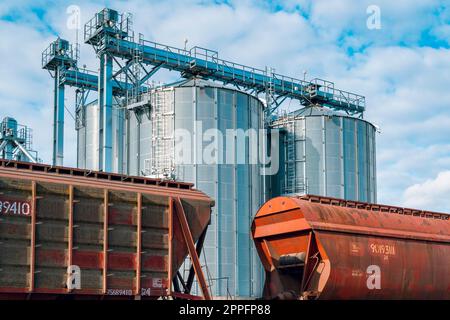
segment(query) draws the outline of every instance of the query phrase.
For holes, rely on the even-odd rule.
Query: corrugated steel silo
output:
[[[85,109],[77,116],[82,117],[77,128],[78,149],[77,158],[77,167],[83,169],[98,170],[99,166],[99,152],[100,148],[99,141],[100,136],[99,133],[99,108],[96,100],[82,107]],[[112,111],[113,115],[112,127],[113,131],[112,149],[113,151],[113,159],[112,172],[117,173],[123,173],[124,161],[123,157],[125,144],[124,140],[125,138],[124,128],[125,124],[125,111],[115,104]]]
[[[302,108],[295,112],[278,118],[271,124],[275,128],[282,128],[286,131],[282,143],[284,150],[284,165],[276,177],[277,183],[273,183],[273,196],[284,194],[312,194],[375,203],[377,199],[376,186],[376,148],[375,141],[376,129],[374,125],[362,119],[348,116],[320,108]]]
[[[126,120],[126,126],[124,160],[124,172],[129,175],[139,176],[140,175],[150,175],[147,169],[149,159],[151,158],[152,138],[152,124],[149,109],[142,108],[130,111],[129,110]]]
[[[261,166],[250,159],[254,155],[248,150],[261,144],[258,130],[263,128],[263,105],[257,98],[242,92],[222,87],[206,81],[194,80],[182,84],[153,90],[148,98],[151,103],[151,113],[142,109],[129,112],[127,134],[129,159],[128,166],[129,174],[143,174],[152,176],[172,178],[182,181],[194,183],[196,188],[204,192],[216,201],[204,246],[206,258],[202,257],[202,262],[207,264],[212,293],[217,296],[227,296],[256,297],[262,294],[263,271],[250,237],[250,226],[253,215],[265,200],[264,178],[261,174]],[[202,140],[201,135],[215,129],[226,137],[227,130],[239,130],[244,136],[236,137],[234,145],[228,145],[225,137],[222,146],[217,145],[218,157],[214,162],[203,161],[203,152],[212,144],[208,139]],[[191,161],[180,161],[178,152],[180,146],[184,146],[184,152],[191,152]],[[249,129],[255,129],[257,141],[250,142],[245,136]],[[176,133],[185,132],[190,136],[189,141],[180,142]]]
[[[113,117],[114,137],[113,150],[114,158],[113,171],[133,175],[159,177],[194,183],[196,188],[206,193],[216,201],[204,247],[205,257],[201,259],[204,265],[208,267],[210,283],[215,296],[223,296],[258,297],[262,294],[263,270],[250,238],[250,225],[254,214],[265,201],[265,182],[258,159],[258,150],[253,149],[262,144],[259,129],[263,128],[263,105],[257,98],[242,92],[197,79],[180,84],[155,89],[141,98],[149,102],[131,110],[114,108]],[[78,153],[79,168],[97,169],[99,152],[98,135],[98,119],[99,111],[96,102],[85,106],[85,125],[78,129],[79,148]],[[223,135],[223,144],[219,146],[217,156],[224,159],[214,162],[203,161],[203,153],[211,144],[210,140],[200,140],[208,131],[216,129]],[[180,145],[185,147],[184,152],[191,152],[191,160],[184,163],[176,153]],[[177,143],[176,133],[181,131],[189,134],[189,142]],[[239,135],[232,139],[233,145],[227,142],[227,129]],[[251,143],[248,138],[249,129],[254,129]]]

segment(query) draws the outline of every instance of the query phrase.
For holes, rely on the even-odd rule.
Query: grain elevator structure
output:
[[[223,297],[261,297],[264,275],[250,236],[251,221],[258,208],[270,197],[280,194],[311,193],[368,201],[375,201],[375,131],[373,126],[361,118],[365,109],[365,97],[334,88],[334,83],[322,79],[302,80],[278,74],[271,68],[260,69],[221,59],[218,52],[200,47],[181,49],[147,40],[140,34],[134,34],[130,15],[105,8],[87,22],[84,28],[85,43],[92,46],[98,58],[98,72],[91,72],[79,67],[77,57],[71,45],[63,39],[57,39],[43,53],[42,65],[55,79],[54,164],[61,165],[63,161],[64,94],[66,87],[76,87],[76,117],[78,164],[79,168],[137,176],[155,177],[190,182],[216,201],[204,245],[204,254],[201,259],[213,295]],[[167,85],[158,85],[151,80],[160,68],[179,72],[181,80]],[[279,156],[279,171],[267,173],[267,164],[259,160],[269,153],[271,157]],[[281,114],[286,99],[298,101],[302,108],[293,113]],[[183,288],[176,276],[173,280],[173,287]],[[271,146],[273,142],[280,147],[275,153]],[[278,134],[267,134],[274,129]]]

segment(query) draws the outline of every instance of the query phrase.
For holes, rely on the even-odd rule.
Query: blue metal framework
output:
[[[63,165],[63,153],[64,119],[64,106],[65,88],[62,79],[65,70],[76,67],[76,60],[74,59],[72,46],[70,45],[68,41],[58,38],[56,41],[52,42],[42,55],[42,64],[43,68],[53,72],[53,76],[55,80],[54,89],[54,111],[53,134],[53,165]]]
[[[78,62],[74,54],[73,46],[66,40],[58,38],[45,49],[42,54],[42,68],[48,70],[54,79],[54,111],[53,134],[53,165],[63,166],[64,136],[64,116],[65,86],[76,87],[76,114],[81,115],[83,105],[85,104],[90,91],[98,91],[99,85],[99,77],[96,72],[78,68]],[[112,91],[111,100],[113,96],[118,97],[124,96],[132,89],[131,84],[117,80],[111,83],[110,90]],[[76,122],[76,126],[82,125],[82,119],[77,117]]]
[[[33,164],[41,161],[38,157],[38,153],[32,149],[32,130],[26,126],[19,125],[16,120],[10,117],[5,117],[0,123],[0,158],[11,160],[32,162]]]
[[[130,15],[120,14],[114,10],[105,8],[94,16],[84,27],[84,35],[85,43],[92,45],[100,61],[100,76],[78,70],[76,63],[67,51],[62,52],[53,50],[63,40],[59,39],[50,46],[51,55],[43,53],[43,68],[55,71],[55,86],[63,97],[64,84],[90,90],[97,90],[100,110],[99,137],[101,145],[100,169],[106,171],[111,170],[112,114],[112,104],[113,96],[126,96],[128,102],[138,99],[140,93],[147,88],[146,83],[160,68],[178,71],[183,78],[199,77],[233,85],[240,89],[256,94],[265,93],[268,103],[266,114],[270,115],[288,98],[298,100],[305,106],[321,106],[345,112],[350,115],[362,117],[365,110],[365,100],[363,96],[334,88],[334,83],[321,79],[306,81],[278,74],[268,69],[260,69],[220,59],[216,51],[198,47],[187,50],[169,46],[146,40],[140,33],[137,42],[131,27],[132,23]],[[56,125],[54,142],[57,161],[62,160],[62,136],[59,128],[62,124],[60,111],[61,97],[55,95],[55,103]]]

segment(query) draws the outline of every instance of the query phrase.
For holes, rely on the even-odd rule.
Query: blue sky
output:
[[[0,100],[0,117],[10,115],[34,129],[34,144],[45,161],[51,161],[52,91],[52,79],[40,66],[41,53],[57,34],[74,42],[75,32],[67,28],[67,6],[76,5],[81,8],[81,21],[83,25],[96,11],[106,6],[133,13],[135,30],[144,34],[147,39],[180,47],[184,47],[184,39],[189,39],[188,46],[197,45],[217,50],[222,58],[257,67],[273,66],[277,72],[301,78],[306,70],[308,78],[324,78],[335,82],[336,87],[365,95],[367,102],[366,118],[382,129],[377,138],[379,202],[437,210],[450,211],[450,1],[353,1],[349,0],[223,1],[49,1],[3,0],[0,4]],[[73,120],[66,111],[66,165],[76,165],[76,152],[74,147],[76,140]],[[381,29],[369,30],[366,23],[369,16],[366,11],[369,5],[378,5],[381,15]],[[81,59],[90,69],[98,69],[92,48],[82,44]],[[66,106],[73,113],[72,95],[68,94]],[[162,72],[159,76],[162,81],[172,78],[173,74]]]

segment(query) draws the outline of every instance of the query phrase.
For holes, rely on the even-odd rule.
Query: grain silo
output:
[[[99,134],[101,126],[100,121],[98,102],[94,101],[83,106],[77,110],[76,124],[77,136],[77,167],[83,169],[98,170],[100,161],[99,157],[100,153],[100,136]],[[112,149],[113,157],[112,172],[121,174],[125,172],[125,161],[123,157],[125,144],[125,110],[115,103],[112,112],[113,116],[112,118],[113,138]]]
[[[256,253],[250,241],[250,225],[253,214],[265,200],[264,183],[259,164],[252,162],[252,146],[260,145],[259,134],[254,141],[236,136],[230,144],[226,130],[239,131],[245,135],[249,129],[259,130],[263,128],[263,105],[257,98],[242,92],[221,87],[199,80],[193,80],[182,85],[154,91],[151,99],[153,106],[152,119],[153,145],[150,156],[143,164],[147,163],[146,170],[153,174],[173,175],[177,180],[191,182],[216,201],[204,247],[209,276],[214,294],[220,296],[259,296],[261,292],[263,275]],[[217,139],[217,154],[212,155],[212,159],[206,159],[207,151],[213,139]],[[188,156],[183,155],[186,161],[180,161],[179,145],[186,146],[182,152],[194,152]],[[173,129],[178,133],[178,146],[174,143]],[[220,144],[216,136],[215,130],[223,136]],[[141,146],[151,141],[141,137]],[[235,155],[233,161],[227,161],[231,153]],[[180,134],[184,136],[184,141],[180,141]]]
[[[376,129],[374,125],[364,119],[349,116],[322,108],[308,107],[280,117],[273,121],[272,127],[282,129],[286,132],[282,136],[284,149],[281,170],[275,178],[272,191],[273,196],[283,194],[312,194],[375,203],[377,199],[376,188],[376,148],[375,141]]]
[[[258,158],[258,146],[263,146],[264,133],[259,131],[264,128],[263,105],[259,99],[246,93],[209,82],[196,79],[155,89],[140,97],[140,102],[123,108],[116,107],[113,115],[114,137],[114,172],[136,175],[164,178],[194,183],[196,188],[204,192],[216,201],[204,246],[204,255],[200,260],[207,272],[213,295],[220,296],[258,297],[262,292],[263,270],[251,241],[250,226],[253,215],[266,199],[264,180]],[[98,169],[98,107],[95,102],[86,106],[84,125],[78,129],[78,154],[79,168]],[[211,152],[211,145],[218,142]]]

